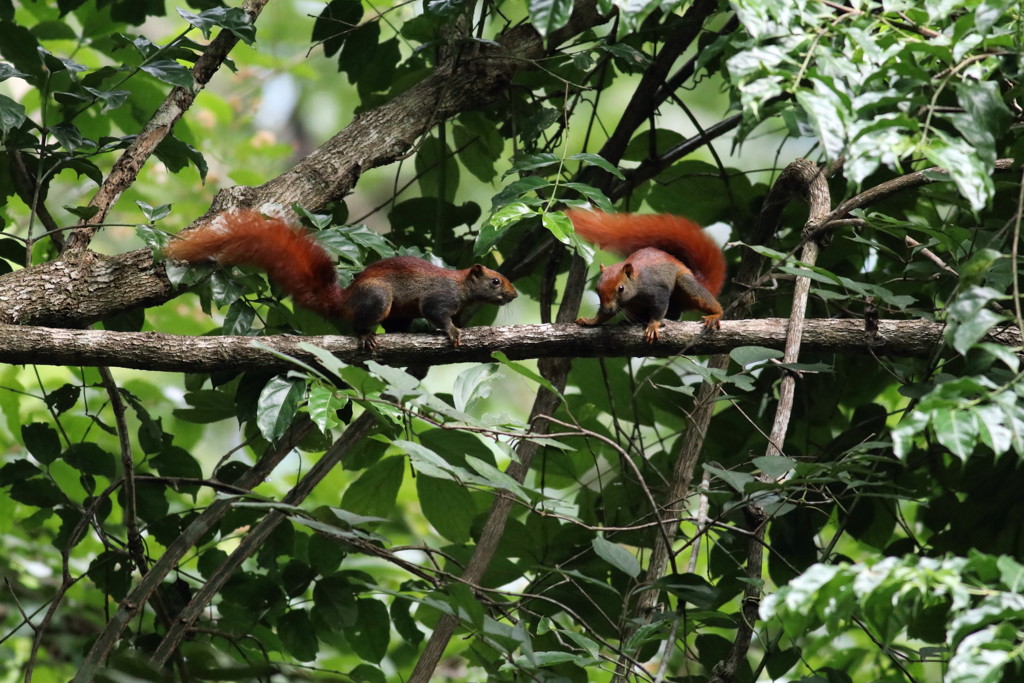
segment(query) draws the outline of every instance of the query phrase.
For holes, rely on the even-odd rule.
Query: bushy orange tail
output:
[[[669,253],[679,259],[692,270],[700,283],[716,297],[720,292],[725,280],[725,261],[720,247],[695,223],[685,218],[667,214],[611,214],[600,212],[574,209],[566,211],[579,235],[602,248],[627,256],[644,247],[653,247]]]
[[[279,218],[268,218],[252,210],[221,215],[211,226],[184,234],[170,243],[164,253],[168,258],[195,263],[212,258],[222,265],[249,265],[264,270],[270,279],[292,295],[297,304],[327,317],[341,317],[344,312],[344,290],[339,286],[333,261],[328,253],[303,228],[295,228]]]

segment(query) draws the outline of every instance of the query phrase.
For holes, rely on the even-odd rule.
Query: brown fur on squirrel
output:
[[[606,267],[602,265],[597,287],[601,307],[594,318],[577,318],[577,324],[598,325],[612,318],[622,308],[631,319],[646,323],[644,338],[647,343],[656,342],[664,317],[677,318],[683,311],[696,309],[707,314],[702,319],[706,329],[718,329],[723,310],[716,298],[725,282],[725,261],[721,249],[698,225],[685,218],[663,214],[612,214],[583,210],[568,210],[567,214],[579,236],[601,247],[628,257],[625,261]]]
[[[414,319],[422,317],[446,333],[454,346],[460,344],[460,331],[452,321],[467,304],[480,302],[502,305],[516,298],[518,292],[504,276],[479,264],[463,270],[444,269],[419,258],[406,256],[387,258],[372,264],[358,274],[348,288],[340,287],[332,258],[305,229],[295,228],[280,218],[266,217],[252,210],[225,214],[211,226],[184,234],[171,242],[164,251],[165,257],[194,263],[212,258],[222,265],[249,264],[265,271],[269,278],[294,297],[296,304],[329,318],[341,318],[349,321],[366,350],[373,351],[378,344],[373,331],[379,323],[389,331],[406,331]]]

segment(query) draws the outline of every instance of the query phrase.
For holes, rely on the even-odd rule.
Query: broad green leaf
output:
[[[360,477],[346,488],[341,498],[341,507],[355,513],[369,516],[389,518],[394,508],[397,494],[402,482],[405,468],[404,459],[395,455],[381,460],[364,471]]]
[[[308,409],[310,417],[322,432],[326,432],[338,425],[337,411],[349,403],[347,397],[338,393],[334,387],[317,383],[311,386],[309,394]]]
[[[178,13],[188,22],[202,31],[204,38],[209,38],[213,27],[217,26],[227,29],[248,45],[252,45],[255,40],[255,29],[248,14],[240,8],[211,7],[197,15],[177,7]]]
[[[158,59],[142,65],[141,69],[152,76],[168,84],[190,90],[195,87],[195,82],[190,70],[173,60],[167,59]]]
[[[174,415],[178,418],[192,422],[203,424],[211,423],[234,417],[234,411],[232,397],[221,391],[215,390],[202,390],[185,393],[184,399],[191,408],[174,410]]]
[[[759,468],[767,476],[777,479],[794,470],[797,465],[797,461],[789,457],[771,455],[773,456],[762,456],[756,457],[751,460],[752,464]]]
[[[590,153],[577,153],[569,156],[568,159],[582,161],[584,164],[596,166],[620,179],[625,179],[621,171],[599,155]],[[630,54],[640,54],[631,49]]]
[[[107,550],[99,554],[90,564],[87,573],[90,580],[103,592],[115,600],[121,600],[126,596],[131,584],[132,573],[134,568],[126,551],[118,550]]]
[[[314,614],[319,613],[322,622],[330,625],[334,628],[349,628],[357,622],[359,613],[355,595],[355,589],[350,583],[338,576],[330,576],[316,581],[313,592],[313,605],[312,610]]]
[[[390,630],[391,624],[387,609],[383,602],[375,599],[357,599],[357,605],[359,617],[357,622],[345,631],[345,636],[356,654],[365,660],[372,662],[380,662],[386,654],[390,639]]]
[[[23,105],[13,100],[5,95],[0,94],[0,135],[5,136],[12,130],[16,129],[22,125],[26,119],[26,111]]]
[[[472,496],[466,488],[452,481],[422,475],[416,478],[416,487],[421,508],[428,522],[444,537],[454,543],[467,543],[470,539],[470,528],[476,513],[476,507]]]
[[[54,461],[61,454],[61,446],[60,439],[56,431],[46,423],[37,423],[23,425],[21,429],[22,437],[26,447],[36,460],[43,464],[48,464]]]
[[[267,383],[261,392],[257,406],[257,424],[261,433],[267,440],[272,442],[281,437],[292,423],[305,392],[305,380],[281,376],[276,376]]]
[[[69,410],[77,403],[81,391],[80,387],[70,384],[66,384],[61,387],[48,393],[45,398],[46,405],[53,411],[59,414]]]
[[[28,479],[34,476],[42,474],[40,469],[26,459],[19,459],[8,463],[0,467],[0,487],[6,487]]]
[[[640,575],[641,568],[639,563],[634,555],[620,545],[609,541],[600,536],[595,536],[592,542],[592,546],[597,555],[617,569],[632,577]]]
[[[978,435],[978,427],[976,415],[971,411],[960,410],[951,405],[948,409],[940,409],[933,412],[931,416],[931,424],[940,443],[960,459],[964,461],[972,454],[976,446]]]
[[[722,480],[739,493],[744,493],[748,484],[753,484],[756,480],[754,476],[744,472],[727,470],[713,465],[705,464],[704,469]]]
[[[531,21],[534,27],[542,37],[547,37],[552,32],[564,26],[568,20],[572,7],[572,2],[568,0],[530,0],[528,8]]]
[[[417,645],[424,640],[424,634],[418,627],[410,612],[413,602],[410,600],[404,599],[400,596],[396,596],[392,602],[389,611],[390,616],[395,629],[402,638],[408,643],[412,645]]]
[[[63,453],[63,459],[70,465],[83,473],[112,478],[116,475],[117,468],[115,456],[94,443],[79,443],[70,445]]]
[[[294,609],[287,612],[278,619],[276,623],[277,634],[288,653],[300,661],[311,661],[316,658],[319,649],[317,636],[308,612],[301,609]]]
[[[746,368],[752,364],[774,359],[781,359],[785,354],[780,350],[754,346],[745,346],[743,347],[736,347],[729,352],[729,356],[741,367]]]
[[[491,396],[494,381],[497,377],[496,366],[492,364],[480,364],[471,367],[460,373],[455,381],[452,393],[456,409],[464,412],[471,409],[478,401],[485,400]]]

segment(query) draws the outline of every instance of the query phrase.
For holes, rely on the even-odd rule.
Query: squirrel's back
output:
[[[649,247],[661,250],[677,258],[687,266],[706,289],[716,296],[720,293],[725,279],[725,261],[721,249],[699,225],[683,217],[665,214],[631,214],[627,213],[611,214],[593,211],[575,209],[566,211],[577,233],[587,240],[605,249],[627,256],[641,249]]]

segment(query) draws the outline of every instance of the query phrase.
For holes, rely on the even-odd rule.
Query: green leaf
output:
[[[45,403],[50,409],[58,414],[64,413],[76,404],[81,391],[80,386],[66,384],[58,389],[48,393],[45,398]]]
[[[249,301],[239,300],[231,304],[225,314],[223,324],[220,331],[227,335],[238,335],[243,336],[249,334],[252,330],[252,326],[255,319],[256,313]]]
[[[37,86],[45,76],[40,53],[41,47],[32,33],[23,26],[8,20],[0,21],[0,53],[25,80]]]
[[[312,609],[319,621],[335,629],[348,629],[357,623],[359,615],[354,589],[350,583],[340,576],[330,576],[317,581],[313,591],[313,597],[314,605]]]
[[[745,493],[747,485],[756,482],[756,478],[748,473],[728,470],[708,464],[704,464],[704,469],[722,480],[739,493]]]
[[[436,136],[430,135],[421,141],[415,157],[415,166],[418,176],[422,194],[427,197],[444,199],[449,202],[454,201],[459,183],[460,169],[455,157],[446,144]]]
[[[6,136],[9,131],[19,128],[23,124],[26,119],[26,112],[24,106],[13,100],[5,95],[0,94],[0,136]]]
[[[474,255],[480,255],[490,250],[507,229],[523,220],[537,215],[537,211],[523,202],[512,202],[494,209],[490,218],[481,228],[474,246]]]
[[[186,393],[183,398],[192,407],[185,409],[174,409],[173,414],[180,419],[201,424],[207,424],[234,417],[233,397],[226,393],[218,390],[200,390]]]
[[[971,411],[958,410],[951,406],[947,409],[938,409],[931,414],[931,425],[940,443],[948,449],[962,461],[966,461],[975,449],[979,433],[976,415]]]
[[[617,569],[632,577],[638,576],[642,570],[635,556],[620,545],[611,542],[597,535],[592,541],[592,546],[597,555]]]
[[[777,479],[794,470],[797,465],[797,461],[788,456],[762,456],[756,457],[751,460],[752,464],[759,468],[766,475],[774,479]]]
[[[59,436],[53,428],[46,424],[37,422],[22,426],[22,438],[26,447],[36,460],[43,464],[49,464],[58,458],[61,452],[61,445]]]
[[[336,412],[346,406],[349,398],[341,394],[333,387],[318,383],[310,386],[308,409],[310,417],[320,430],[325,432],[337,426],[339,422]]]
[[[353,626],[345,630],[345,637],[351,645],[354,653],[363,659],[372,662],[380,662],[387,653],[387,649],[390,641],[390,630],[391,624],[387,608],[380,600],[364,598],[357,601],[357,606],[359,618]]]
[[[378,668],[366,663],[361,663],[349,671],[346,678],[354,683],[387,683],[387,679],[384,673]]]
[[[164,204],[154,207],[143,201],[137,199],[136,204],[141,210],[149,223],[154,223],[170,215],[172,207],[172,204]]]
[[[178,446],[171,445],[164,448],[156,455],[150,459],[149,464],[165,477],[201,480],[203,476],[201,465],[191,453]],[[194,484],[182,484],[179,488],[184,492],[189,493],[194,496],[199,489],[199,483]]]
[[[182,141],[173,135],[168,135],[161,140],[154,152],[158,159],[165,164],[172,173],[177,173],[191,165],[195,167],[199,174],[201,181],[205,182],[208,170],[208,166],[202,153],[190,145]]]
[[[315,42],[322,42],[325,55],[329,57],[338,52],[343,45],[348,35],[347,27],[358,25],[364,12],[360,0],[331,0],[320,13],[314,23],[311,39]]]
[[[451,481],[422,475],[416,478],[416,486],[421,508],[428,522],[443,536],[454,543],[467,543],[470,539],[470,528],[477,509],[472,496],[463,486]]]
[[[354,482],[346,488],[341,500],[341,508],[363,515],[386,518],[390,517],[394,508],[398,492],[403,479],[405,466],[403,457],[391,456],[381,460],[369,468]]]
[[[5,487],[41,474],[43,473],[38,467],[30,462],[26,459],[18,459],[4,465],[0,470],[0,487]]]
[[[656,581],[657,585],[662,586],[672,594],[700,609],[712,609],[717,603],[721,592],[700,575],[691,573],[686,573],[667,577]]]
[[[619,179],[624,180],[625,178],[621,171],[599,155],[591,153],[579,153],[568,156],[568,159],[582,161],[586,165],[596,166],[606,171]],[[633,52],[637,52],[631,48],[629,49]]]
[[[186,89],[191,91],[195,86],[195,82],[190,70],[173,60],[167,59],[160,59],[141,65],[141,69],[155,78],[168,84]]]
[[[556,30],[562,27],[567,23],[572,7],[571,0],[529,0],[528,10],[532,24],[542,37],[546,37]]]
[[[561,397],[561,395],[550,382],[540,375],[520,363],[509,360],[507,356],[501,351],[494,351],[491,356],[505,367],[546,389],[557,396]]]
[[[276,629],[282,643],[289,654],[300,661],[313,661],[318,653],[319,645],[315,629],[308,613],[301,609],[294,609],[287,612],[276,621]]]
[[[133,568],[127,552],[119,550],[108,550],[99,554],[91,563],[87,572],[89,579],[102,591],[116,601],[120,601],[126,596],[131,584],[131,579]]]
[[[946,170],[960,192],[969,202],[973,210],[980,210],[988,203],[994,191],[994,184],[987,165],[979,158],[974,149],[968,142],[947,136],[942,131],[936,130],[935,136],[923,151],[929,161]]]
[[[744,369],[753,364],[775,359],[781,359],[784,355],[783,351],[763,347],[753,346],[745,346],[732,349],[729,353],[730,358]]]
[[[255,41],[255,29],[248,14],[240,8],[213,7],[202,12],[198,15],[193,14],[177,7],[178,13],[189,23],[202,31],[204,38],[209,38],[213,27],[217,26],[227,29],[248,45],[252,45]]]
[[[274,442],[284,434],[294,419],[305,393],[305,381],[301,379],[282,376],[276,376],[267,383],[261,392],[257,406],[257,424],[262,435],[270,442]]]
[[[74,468],[83,473],[106,477],[112,479],[116,473],[116,459],[112,453],[106,451],[95,443],[77,443],[70,446],[63,452],[63,459]]]
[[[424,634],[418,627],[415,619],[411,616],[410,609],[413,604],[412,600],[402,598],[401,596],[396,596],[391,605],[389,610],[391,619],[397,633],[408,643],[414,646],[418,645],[424,638]]]

